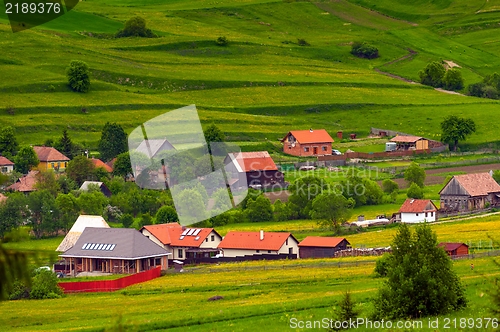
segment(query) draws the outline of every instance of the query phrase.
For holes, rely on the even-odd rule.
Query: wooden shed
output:
[[[464,243],[449,243],[443,242],[438,244],[438,247],[443,247],[443,249],[447,252],[449,256],[464,256],[469,254],[469,252],[468,245]]]
[[[306,258],[325,258],[334,257],[335,252],[346,249],[350,244],[345,238],[335,237],[321,237],[307,236],[303,241],[299,243],[299,256],[301,259]]]

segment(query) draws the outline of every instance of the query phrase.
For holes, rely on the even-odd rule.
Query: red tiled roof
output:
[[[401,213],[419,213],[429,211],[437,211],[437,208],[430,199],[406,199],[406,200],[401,207],[399,211]]]
[[[252,152],[230,153],[233,160],[236,160],[238,164],[241,168],[243,172],[257,171],[268,170],[279,170],[267,151],[261,151],[259,152]]]
[[[116,157],[111,160],[105,163],[107,165],[113,169],[114,167],[114,163],[115,163],[117,159]]]
[[[220,243],[218,248],[223,249],[236,249],[259,250],[271,250],[276,251],[280,249],[288,238],[291,237],[295,239],[291,233],[285,232],[264,232],[264,239],[260,241],[260,232],[245,232],[229,231]]]
[[[109,166],[99,159],[92,158],[91,160],[96,168],[100,167],[104,168],[107,172],[111,173],[113,171],[112,167]]]
[[[414,136],[409,136],[397,135],[397,136],[393,138],[390,140],[391,142],[410,143],[414,143],[419,140],[423,138],[422,137]]]
[[[9,166],[14,165],[14,163],[5,157],[4,156],[0,156],[0,166]]]
[[[307,143],[330,143],[335,141],[332,138],[327,132],[326,130],[322,129],[315,130],[309,130],[291,131],[288,133],[282,141],[283,141],[287,138],[289,134],[293,135],[298,142],[302,144]]]
[[[473,174],[456,175],[453,177],[467,192],[470,196],[485,196],[491,193],[500,193],[500,186],[492,177],[489,173],[476,173]]]
[[[299,243],[299,246],[304,247],[327,247],[331,248],[335,247],[340,244],[343,240],[347,240],[345,238],[337,237],[325,237],[309,236]]]
[[[463,245],[467,247],[468,247],[468,245],[463,243],[449,243],[443,242],[438,244],[438,247],[442,247],[446,250],[444,251],[453,251],[457,249],[461,246]]]
[[[18,181],[5,189],[8,190],[12,190],[22,192],[28,192],[37,190],[34,187],[37,181],[36,176],[39,172],[40,171],[31,171],[26,175],[25,175],[17,180]]]
[[[142,227],[147,230],[153,235],[161,242],[166,245],[182,247],[198,247],[204,242],[207,237],[214,229],[212,228],[187,228],[183,227],[177,223],[170,223],[166,224],[149,225]],[[201,230],[195,235],[185,235],[181,240],[182,233],[186,230],[195,230],[197,229]]]
[[[66,161],[67,161],[71,160],[56,149],[52,147],[37,146],[33,146],[33,148],[38,157],[38,159],[42,162]]]

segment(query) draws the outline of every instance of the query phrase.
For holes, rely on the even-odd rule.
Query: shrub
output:
[[[216,39],[216,45],[221,46],[226,46],[228,44],[228,40],[225,36],[221,36]]]
[[[358,57],[363,58],[371,59],[379,57],[378,49],[376,47],[371,45],[364,42],[363,43],[359,42],[353,42],[351,50],[351,54],[352,54]]]
[[[77,60],[71,61],[69,67],[65,70],[68,78],[68,83],[70,87],[73,91],[86,93],[90,88],[90,73],[88,65],[85,62]]]
[[[146,28],[146,22],[144,18],[136,16],[128,20],[125,24],[123,30],[121,30],[116,34],[116,38],[127,37],[137,37],[154,38],[158,36],[153,33],[150,29]]]
[[[390,179],[384,179],[382,183],[383,192],[389,194],[395,191],[399,190],[399,188],[398,184],[394,181]]]
[[[464,85],[464,80],[460,71],[456,69],[451,69],[447,70],[443,78],[443,83],[446,90],[450,90],[455,91],[463,89]]]
[[[300,46],[310,46],[310,44],[304,39],[299,39],[301,38],[297,39],[297,44]]]
[[[155,223],[157,224],[161,224],[174,222],[178,222],[179,220],[176,210],[176,209],[171,206],[165,205],[160,208],[157,212],[155,217],[156,219]]]
[[[377,258],[376,265],[374,271],[377,276],[385,277],[387,274],[389,263],[389,254],[383,254],[378,260]]]
[[[416,184],[417,183],[412,183],[409,188],[407,192],[407,197],[409,198],[418,199],[422,199],[424,196],[423,189]]]
[[[35,299],[45,299],[58,298],[62,296],[62,291],[59,287],[57,277],[55,273],[51,271],[42,269],[42,270],[37,271],[35,275],[32,280],[32,286],[30,294],[30,298]]]
[[[134,220],[133,216],[130,214],[123,214],[120,220],[124,228],[128,228],[133,224]]]
[[[442,63],[436,61],[428,64],[424,69],[419,72],[420,83],[431,86],[436,87],[441,87],[443,84],[443,80],[446,71]]]

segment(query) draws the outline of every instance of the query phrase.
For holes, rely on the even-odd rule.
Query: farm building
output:
[[[80,215],[75,222],[63,240],[57,248],[56,251],[60,252],[64,252],[73,247],[79,238],[86,227],[101,228],[111,228],[107,223],[102,216],[90,215]]]
[[[174,146],[166,139],[151,139],[147,140],[143,140],[136,149],[136,151],[141,153],[145,155],[149,158],[153,158],[158,157],[160,152],[165,151],[175,150]]]
[[[69,271],[65,271],[71,275],[83,272],[95,272],[128,274],[146,271],[159,266],[165,271],[168,267],[168,263],[167,256],[171,254],[160,246],[144,237],[140,232],[134,229],[126,228],[98,228],[86,227],[73,247],[58,256],[63,258],[69,267]]]
[[[22,192],[26,194],[28,194],[31,192],[36,190],[35,185],[37,182],[37,175],[40,171],[31,171],[26,175],[25,175],[20,178],[13,184],[7,187],[6,190],[11,191],[15,191]]]
[[[284,186],[284,178],[283,173],[281,173],[267,151],[261,151],[259,152],[252,152],[230,153],[225,158],[224,163],[226,166],[229,184],[236,188],[249,186],[252,187],[267,187],[277,185]]]
[[[425,150],[429,148],[428,141],[427,139],[421,137],[415,136],[409,136],[397,135],[390,140],[390,142],[395,142],[396,144],[396,150]]]
[[[396,221],[399,221],[405,223],[433,222],[437,220],[438,209],[432,201],[428,199],[407,199],[403,204],[397,214]]]
[[[440,206],[441,210],[452,212],[463,212],[486,208],[489,206],[497,206],[500,202],[500,186],[492,177],[489,173],[478,173],[474,174],[454,175],[439,193],[440,195]]]
[[[113,172],[113,168],[109,165],[105,163],[99,159],[93,157],[89,160],[91,160],[95,167],[96,168],[102,168],[108,172],[108,173],[112,173]]]
[[[345,238],[337,237],[321,237],[309,236],[299,243],[299,258],[325,258],[334,257],[335,252],[346,249],[350,244]]]
[[[5,157],[4,156],[0,156],[0,172],[4,174],[10,173],[12,172],[14,167],[14,163]]]
[[[282,258],[298,258],[298,241],[291,233],[283,232],[265,232],[261,230],[260,232],[242,232],[232,231],[228,232],[218,246],[224,257],[240,257],[260,255],[266,256],[267,255],[279,255],[284,257]]]
[[[281,141],[283,144],[283,152],[295,156],[311,156],[332,155],[332,144],[334,141],[325,129],[311,130],[290,131]]]
[[[112,194],[110,190],[103,182],[95,181],[84,181],[80,188],[81,191],[85,191],[86,193],[89,189],[89,186],[94,186],[98,187],[101,192],[107,197],[110,197]]]
[[[66,168],[68,163],[71,160],[56,149],[52,147],[38,146],[32,146],[40,162],[38,166],[39,168],[48,170],[49,169],[58,170],[62,170]]]
[[[468,245],[467,245],[463,243],[447,243],[443,242],[438,244],[438,247],[442,247],[448,254],[450,256],[462,256],[467,255],[469,254],[469,250]]]
[[[166,249],[169,253],[173,254],[168,258],[182,261],[199,258],[206,258],[213,257],[219,253],[217,247],[223,238],[212,228],[186,228],[177,223],[169,223],[165,224],[149,225],[142,227],[141,232],[147,238]]]

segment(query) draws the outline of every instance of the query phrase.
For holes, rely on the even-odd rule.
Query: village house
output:
[[[259,255],[266,256],[281,256],[284,258],[298,258],[298,241],[291,233],[285,232],[265,232],[261,230],[260,232],[242,232],[232,231],[228,232],[218,246],[222,253],[223,257],[243,257]]]
[[[450,256],[464,256],[469,254],[469,249],[467,244],[461,243],[449,243],[443,242],[438,244],[438,247],[442,247],[447,253]]]
[[[208,258],[216,256],[219,252],[218,246],[223,237],[217,233],[213,228],[190,228],[184,227],[177,223],[168,223],[164,224],[148,225],[141,228],[141,233],[152,241],[166,249],[171,254],[170,259],[182,261],[200,258]]]
[[[432,222],[437,221],[438,217],[438,209],[432,201],[428,199],[406,199],[406,200],[401,207],[396,216],[396,221],[406,223],[411,223]]]
[[[306,130],[290,131],[281,141],[283,144],[283,152],[291,155],[303,157],[313,156],[332,155],[332,144],[334,141],[325,129],[311,130]]]
[[[40,169],[49,170],[47,169],[60,170],[64,170],[67,166],[70,159],[64,155],[56,149],[52,147],[38,146],[32,146],[40,162],[38,166]]]
[[[454,175],[439,193],[440,195],[440,209],[449,212],[464,212],[482,209],[499,205],[500,199],[500,186],[492,177],[489,173],[477,173],[473,174]]]
[[[129,228],[98,228],[86,227],[74,245],[74,246],[58,256],[63,258],[70,270],[66,272],[71,275],[75,275],[81,272],[94,272],[128,274],[146,271],[161,265],[161,270],[167,270],[168,266],[167,256],[171,254],[160,246],[144,237],[139,231]]]
[[[226,166],[228,181],[229,184],[234,187],[267,187],[277,185],[283,187],[285,185],[283,173],[279,171],[273,160],[267,151],[261,151],[257,152],[251,152],[229,153],[223,162]]]
[[[301,259],[308,258],[327,258],[334,257],[335,252],[346,249],[350,244],[345,238],[339,237],[324,237],[308,236],[298,244],[299,248],[299,256]]]
[[[106,197],[110,197],[112,194],[112,193],[108,187],[102,182],[96,181],[84,181],[79,190],[82,191],[88,192],[89,191],[89,187],[94,186],[98,188]]]
[[[113,168],[109,165],[105,163],[99,159],[93,157],[89,160],[91,160],[95,167],[96,168],[102,168],[108,172],[108,173],[112,173],[113,172]]]
[[[28,194],[36,190],[35,185],[37,182],[37,174],[40,172],[36,170],[32,170],[27,174],[18,179],[15,183],[7,187],[6,190],[11,191],[24,192],[22,193]]]
[[[151,159],[157,157],[161,151],[166,151],[175,150],[174,146],[166,139],[151,139],[147,140],[143,140],[136,149],[136,151],[143,154]]]
[[[428,140],[422,137],[416,136],[411,136],[397,135],[390,140],[390,142],[395,142],[396,144],[396,150],[425,150],[429,148],[429,145]]]
[[[63,240],[59,245],[55,251],[64,252],[68,250],[73,247],[85,229],[86,227],[101,228],[111,228],[102,216],[90,215],[80,215],[75,222]]]
[[[14,168],[14,163],[5,157],[4,156],[0,156],[0,172],[3,174],[7,174],[12,172]]]

